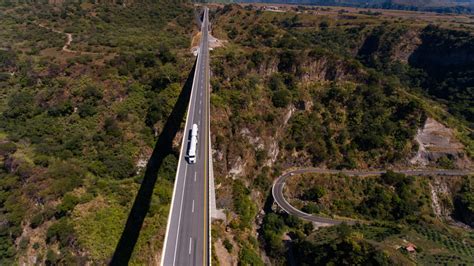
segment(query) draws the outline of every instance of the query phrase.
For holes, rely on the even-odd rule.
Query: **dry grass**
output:
[[[365,23],[369,25],[374,24],[379,24],[384,21],[389,21],[401,23],[406,23],[412,26],[425,26],[428,24],[437,24],[444,28],[455,29],[468,30],[474,33],[474,16],[463,14],[442,14],[431,12],[423,12],[399,10],[375,9],[349,7],[331,6],[306,6],[309,10],[297,11],[298,6],[294,5],[280,4],[270,4],[285,12],[276,12],[264,11],[262,15],[270,17],[277,16],[286,16],[292,13],[298,13],[302,21],[308,21],[320,19],[325,17],[330,19],[341,25],[345,23],[357,23],[355,24]],[[256,9],[261,9],[269,4],[239,4],[243,6],[251,5]],[[359,12],[368,12],[368,11],[380,13],[380,15],[370,15],[362,14]],[[210,6],[215,8],[224,6],[221,4],[214,4]]]
[[[191,42],[191,47],[195,47],[199,46],[199,43],[201,39],[201,32],[196,32],[193,36]]]

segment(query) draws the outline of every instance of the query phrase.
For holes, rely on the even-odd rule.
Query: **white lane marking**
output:
[[[192,213],[194,213],[194,199],[192,202]]]
[[[197,172],[195,172],[194,178],[194,182],[196,182]]]
[[[200,108],[198,113],[199,113],[200,116],[201,112],[201,110]]]
[[[185,189],[186,179],[185,177],[184,180],[182,195],[181,201],[180,208],[177,231],[177,235],[175,241],[175,247],[173,261],[173,265],[175,265],[177,250],[177,246],[179,238],[180,224],[182,213],[182,209]],[[185,172],[184,176],[186,177],[187,169],[187,164],[185,167]]]
[[[191,254],[192,240],[191,236],[190,238],[189,245],[189,256]]]
[[[173,245],[168,243],[168,239],[170,236],[171,227],[172,227],[170,223],[175,214],[174,213],[174,209],[175,201],[177,197],[176,192],[178,185],[178,177],[180,173],[180,167],[178,167],[174,184],[171,203],[167,223],[165,238],[163,246],[163,255],[161,259],[161,265],[163,265],[166,257],[168,247]],[[187,108],[186,121],[187,125],[195,106],[197,101],[197,94],[199,75],[200,77],[202,68],[196,67],[195,69],[191,91],[190,101]],[[179,158],[178,165],[181,165],[181,159],[185,157],[185,150],[186,145],[184,144],[186,139],[182,137],[181,150],[180,154],[183,154]],[[202,64],[203,57],[204,55],[200,53],[197,59],[197,66]],[[175,260],[176,254],[175,252],[174,256],[174,260]],[[175,261],[172,261],[174,266]],[[176,253],[176,247],[175,250]]]

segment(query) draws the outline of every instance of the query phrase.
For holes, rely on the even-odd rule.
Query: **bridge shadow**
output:
[[[190,97],[196,64],[196,60],[194,65],[184,85],[176,103],[164,126],[162,133],[159,135],[152,154],[147,164],[145,174],[129,215],[123,232],[110,262],[110,265],[128,265],[130,259],[134,248],[138,239],[145,218],[150,208],[150,203],[157,177],[158,172],[166,156],[172,153],[172,142],[180,128],[183,120],[185,116]]]

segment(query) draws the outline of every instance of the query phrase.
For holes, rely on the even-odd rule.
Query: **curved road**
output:
[[[292,206],[284,197],[284,187],[287,179],[297,174],[311,173],[326,174],[336,174],[341,173],[350,176],[364,176],[379,175],[387,172],[383,170],[369,170],[365,171],[349,170],[332,170],[316,168],[302,168],[285,173],[276,179],[272,187],[272,194],[274,199],[278,206],[284,210],[287,214],[293,215],[305,220],[321,224],[322,225],[335,225],[343,222],[343,220],[338,220],[306,213]],[[410,175],[424,176],[435,175],[455,176],[464,175],[470,175],[474,174],[474,171],[450,170],[441,169],[439,170],[431,170],[427,169],[425,170],[394,170],[394,172]],[[352,221],[345,221],[346,223],[351,224],[354,222]]]

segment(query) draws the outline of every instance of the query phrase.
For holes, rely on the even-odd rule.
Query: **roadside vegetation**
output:
[[[194,27],[192,6],[158,1],[126,6],[110,4],[66,3],[59,5],[35,4],[14,4],[0,7],[0,125],[0,191],[0,265],[45,263],[49,265],[66,264],[105,264],[111,257],[120,236],[143,175],[143,168],[151,153],[154,143],[175,103],[194,60],[188,49]],[[166,158],[155,189],[151,206],[132,257],[131,264],[147,264],[155,261],[163,240],[177,161],[175,154]],[[62,50],[67,41],[66,33],[72,33],[72,41],[67,51]]]

